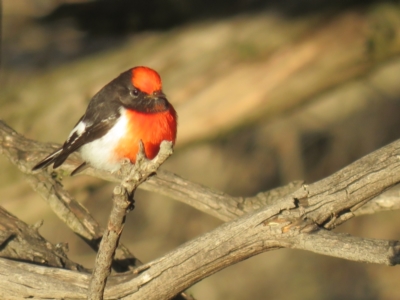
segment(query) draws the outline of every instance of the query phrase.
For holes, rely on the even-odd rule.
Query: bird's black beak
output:
[[[166,95],[160,90],[158,91],[153,92],[152,97],[152,98],[156,99],[160,99],[167,100],[166,97]]]
[[[162,112],[168,110],[170,105],[167,99],[165,94],[160,90],[156,91],[151,94],[147,96],[147,99],[151,101],[145,101],[145,105],[147,108],[147,112]]]

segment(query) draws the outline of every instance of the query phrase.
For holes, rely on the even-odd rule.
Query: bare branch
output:
[[[87,272],[85,268],[69,260],[64,251],[66,246],[62,244],[53,245],[47,241],[38,233],[41,223],[36,224],[33,226],[29,226],[0,207],[0,256],[12,259],[16,259],[43,265]]]
[[[136,277],[132,274],[128,275],[111,276],[106,289],[105,299],[168,299],[185,288],[225,267],[262,252],[285,247],[300,249],[322,254],[358,261],[391,265],[398,264],[400,260],[400,246],[399,242],[354,237],[321,229],[307,220],[295,223],[284,218],[286,211],[298,209],[292,197],[285,197],[277,203],[227,223],[208,233],[187,243],[162,257],[150,263],[147,269]],[[59,288],[59,281],[55,282],[53,287],[48,284],[42,283],[29,288],[23,278],[33,273],[39,273],[43,276],[51,276],[52,280],[61,280],[63,284],[69,283],[70,287],[63,286],[62,295],[66,297],[84,298],[89,276],[80,274],[78,278],[73,277],[74,272],[62,270],[48,269],[33,266],[21,276],[21,271],[25,267],[18,263],[18,276],[7,273],[9,277],[2,279],[3,270],[12,270],[16,268],[12,263],[0,259],[0,266],[6,264],[8,268],[0,267],[0,290],[7,296],[21,285],[21,296],[41,299],[55,295],[59,295],[55,287]],[[13,288],[6,285],[9,281],[13,282]],[[77,290],[77,285],[83,289]]]
[[[92,300],[99,299],[103,299],[103,294],[107,279],[111,272],[111,266],[116,248],[124,226],[125,221],[125,217],[128,212],[129,208],[132,204],[129,200],[129,196],[120,185],[114,188],[113,197],[113,205],[108,222],[108,225],[102,238],[96,258],[95,266],[93,271],[88,290],[87,298]]]
[[[140,140],[139,147],[139,151],[136,158],[136,163],[133,165],[129,163],[123,164],[120,171],[125,177],[120,185],[114,188],[113,195],[113,205],[108,222],[108,225],[101,241],[92,276],[89,284],[88,295],[88,299],[98,300],[103,299],[103,294],[107,279],[111,271],[111,266],[116,248],[124,227],[126,215],[132,209],[133,203],[133,196],[137,187],[159,168],[162,163],[173,153],[171,142],[163,141],[160,146],[160,150],[156,157],[152,160],[147,160],[145,156],[143,143]]]
[[[358,216],[368,214],[374,214],[382,211],[395,210],[400,209],[400,185],[397,185],[392,188],[384,192],[366,203],[354,212],[354,216]]]
[[[25,263],[0,258],[0,287],[0,299],[19,299],[23,298],[44,299],[64,298],[81,299],[85,298],[86,289],[90,275],[85,273],[73,272],[64,269],[52,268]]]
[[[366,156],[328,177],[310,185],[304,185],[304,195],[298,199],[305,212],[310,212],[309,216],[319,224],[326,223],[325,227],[332,228],[344,221],[355,216],[354,212],[383,191],[390,188],[400,181],[400,141],[396,141]],[[233,197],[221,192],[210,189],[198,184],[187,181],[174,174],[163,171],[158,171],[157,175],[151,178],[141,186],[146,190],[155,191],[183,202],[221,219],[227,221],[269,204],[279,197],[289,193],[301,186],[301,182],[295,182],[285,187],[265,193],[261,193],[254,197]],[[320,210],[315,210],[315,205],[320,203],[322,199],[326,199],[324,213]],[[88,170],[89,174],[112,180],[117,180],[108,176],[104,176],[92,170]],[[383,197],[375,201],[382,201]],[[338,212],[337,216],[333,212]]]
[[[325,230],[319,230],[315,233],[311,234],[300,234],[294,239],[296,240],[290,248],[296,249],[307,250],[316,253],[345,259],[360,262],[373,263],[391,266],[396,265],[400,263],[400,242],[375,239],[368,239],[356,237],[343,233],[337,233]]]

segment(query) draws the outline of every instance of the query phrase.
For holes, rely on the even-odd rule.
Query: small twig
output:
[[[126,215],[133,206],[133,196],[136,188],[158,169],[161,164],[172,154],[172,143],[165,141],[161,143],[159,154],[152,160],[146,160],[144,152],[144,147],[142,142],[139,143],[139,152],[138,152],[135,165],[129,163],[123,164],[120,171],[125,176],[120,185],[115,187],[113,193],[113,206],[110,215],[107,228],[103,236],[96,259],[95,265],[89,285],[88,292],[88,299],[94,300],[103,299],[103,295],[108,276],[110,275],[112,261],[118,242],[123,230]]]

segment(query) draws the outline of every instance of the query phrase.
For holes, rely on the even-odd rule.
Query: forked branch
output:
[[[120,185],[115,187],[113,193],[113,205],[108,222],[107,228],[103,235],[97,255],[95,265],[89,285],[88,292],[88,299],[93,300],[98,300],[103,299],[103,294],[107,279],[111,272],[111,266],[116,248],[124,227],[126,215],[133,207],[133,198],[136,188],[147,179],[150,175],[154,174],[161,165],[172,153],[172,142],[163,141],[160,146],[160,150],[157,156],[153,160],[149,160],[145,157],[143,144],[140,140],[139,147],[139,151],[136,158],[136,163],[133,165],[128,162],[123,164],[120,171],[124,177]]]

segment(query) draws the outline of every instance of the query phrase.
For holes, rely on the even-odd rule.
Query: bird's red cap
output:
[[[132,83],[134,87],[150,95],[156,91],[160,91],[162,89],[162,85],[160,76],[157,72],[150,68],[141,66],[142,67],[136,67],[132,69]]]

